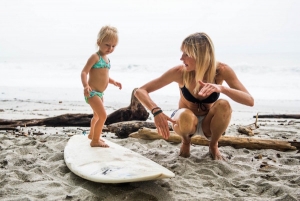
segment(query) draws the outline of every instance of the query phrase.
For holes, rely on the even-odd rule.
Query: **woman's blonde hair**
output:
[[[101,42],[102,43],[104,40],[113,41],[114,41],[118,43],[118,32],[117,28],[110,26],[106,25],[108,26],[103,26],[100,30],[97,37],[97,48]]]
[[[200,87],[199,80],[209,83],[214,83],[215,79],[216,71],[216,61],[215,57],[214,48],[212,41],[208,35],[202,32],[196,33],[190,35],[184,39],[181,46],[181,50],[185,53],[190,57],[194,58],[196,60],[196,64],[195,71],[191,71],[189,72],[185,71],[183,77],[184,84],[188,87],[191,82],[194,81],[196,82],[196,86],[193,90],[194,94],[198,93]]]

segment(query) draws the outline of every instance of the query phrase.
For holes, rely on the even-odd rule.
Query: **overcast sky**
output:
[[[95,50],[95,42],[97,34],[101,26],[109,24],[117,27],[119,31],[120,41],[116,55],[145,55],[154,56],[164,54],[178,54],[181,41],[189,34],[201,31],[208,33],[213,40],[218,52],[226,54],[226,52],[239,53],[300,53],[300,1],[294,0],[249,0],[245,1],[235,0],[155,0],[148,1],[142,0],[107,0],[103,1],[97,0],[0,0],[0,57],[10,57],[81,56],[85,57]]]

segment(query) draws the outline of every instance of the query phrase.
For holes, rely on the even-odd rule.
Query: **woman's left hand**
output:
[[[214,84],[210,83],[205,83],[201,81],[198,81],[201,86],[201,88],[199,92],[198,93],[199,96],[205,98],[206,98],[214,92],[220,93],[221,91],[221,85]]]

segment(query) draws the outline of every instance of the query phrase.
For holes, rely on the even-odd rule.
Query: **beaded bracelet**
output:
[[[154,117],[159,114],[162,113],[162,110],[159,110],[154,113],[153,114]]]
[[[153,111],[156,109],[162,109],[160,107],[156,107],[152,109],[151,112],[153,115]]]

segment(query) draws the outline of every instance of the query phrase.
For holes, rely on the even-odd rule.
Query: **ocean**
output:
[[[61,100],[78,101],[83,100],[83,94],[80,76],[81,71],[87,59],[88,58],[76,59],[68,59],[54,58],[53,60],[33,62],[29,60],[15,61],[0,61],[0,67],[1,71],[0,78],[0,100],[18,99],[29,100]],[[246,61],[243,63],[226,63],[233,68],[238,77],[255,99],[260,100],[300,100],[300,94],[298,93],[300,86],[300,65],[275,65],[271,63],[268,65],[256,65]],[[123,58],[113,57],[111,60],[112,67],[110,71],[110,76],[114,79],[122,83],[123,89],[121,90],[110,84],[105,92],[105,100],[109,102],[120,101],[129,102],[132,90],[159,76],[170,68],[178,64],[182,63],[179,59],[181,54],[177,54],[178,58],[173,60],[162,58],[144,58],[134,62],[127,61]],[[177,84],[173,83],[153,93],[153,96],[163,100],[177,99],[179,93]]]

